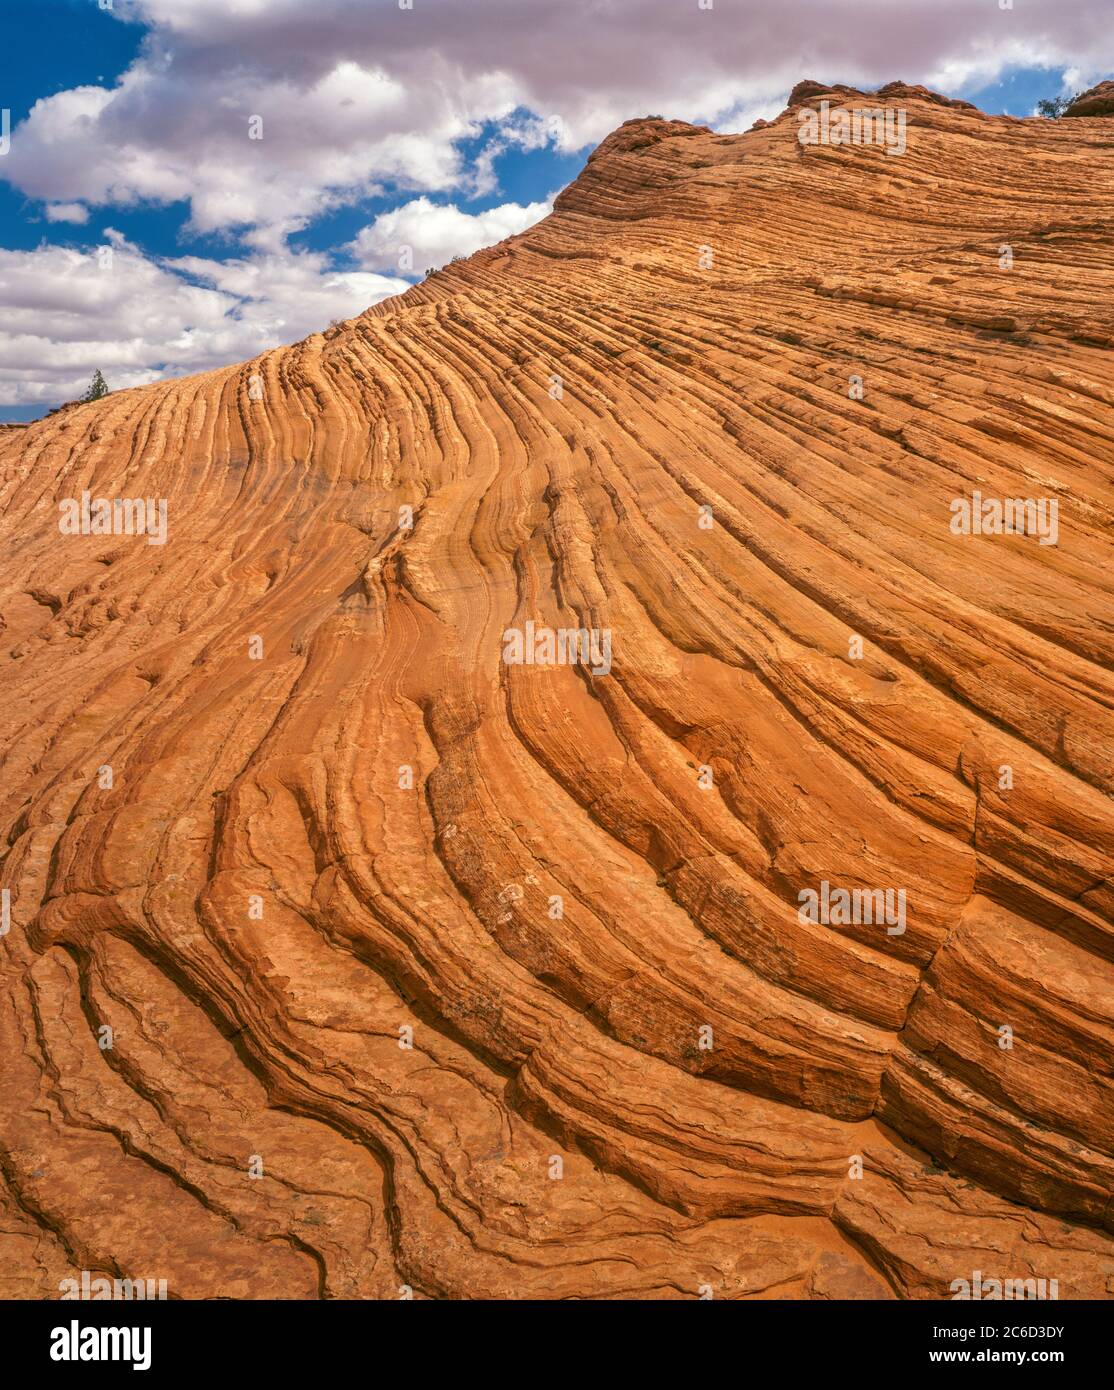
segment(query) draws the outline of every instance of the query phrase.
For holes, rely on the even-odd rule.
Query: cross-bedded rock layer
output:
[[[803,83],[778,121],[732,136],[656,119],[630,122],[604,141],[546,221],[338,327],[238,367],[115,394],[2,436],[3,814],[11,929],[3,940],[0,1293],[49,1298],[76,1272],[166,1279],[171,1297],[607,1297],[944,1298],[962,1277],[1057,1279],[1061,1299],[1111,1293],[1112,573],[1114,123],[1004,119],[895,83],[876,98]],[[907,149],[800,144],[797,109],[826,101],[906,112]],[[1059,539],[952,533],[950,504],[974,494],[1058,501]],[[59,533],[60,501],[96,497],[167,499],[168,539]],[[906,929],[801,920],[800,893],[823,884],[906,892]],[[611,668],[505,663],[505,633],[527,626],[609,632]]]

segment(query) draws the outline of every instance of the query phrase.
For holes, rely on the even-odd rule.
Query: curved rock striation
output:
[[[237,367],[112,395],[0,437],[3,879],[11,900],[3,943],[0,1275],[7,1296],[46,1298],[79,1274],[166,1279],[171,1298],[933,1298],[967,1278],[1056,1280],[1060,1298],[1111,1294],[1113,811],[1112,807],[1114,192],[1110,118],[1005,119],[897,82],[873,96],[805,82],[778,120],[734,136],[660,120],[630,121],[602,143],[546,221],[340,326]],[[866,107],[884,119],[851,129],[892,140],[833,143],[833,112]]]

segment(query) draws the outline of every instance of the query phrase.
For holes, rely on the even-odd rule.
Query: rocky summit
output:
[[[627,122],[601,144],[546,220],[327,331],[235,367],[112,394],[0,435],[4,911],[0,1019],[0,1294],[47,1299],[88,1276],[164,1282],[171,1298],[951,1298],[999,1284],[1076,1299],[1111,1296],[1114,589],[1114,102],[1108,82],[1054,119],[1009,119],[896,81],[872,94],[806,81],[777,120],[731,135],[657,118]]]

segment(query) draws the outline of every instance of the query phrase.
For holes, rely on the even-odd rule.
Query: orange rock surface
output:
[[[1060,1299],[1111,1295],[1114,588],[1114,172],[1111,115],[1007,119],[897,83],[873,97],[805,82],[778,120],[732,136],[656,119],[629,122],[604,141],[546,221],[331,330],[237,367],[118,393],[0,436],[3,882],[10,894],[0,1013],[0,1294],[47,1299],[79,1272],[165,1279],[175,1298],[942,1298],[971,1276],[1057,1280]],[[905,112],[907,149],[800,144],[800,111],[825,101]],[[167,538],[61,532],[60,514],[80,497],[167,500]],[[953,501],[983,497],[1057,500],[1059,535],[953,533]],[[904,926],[810,920],[799,904],[822,884],[904,893]],[[610,660],[509,664],[506,644],[529,625],[606,634]]]

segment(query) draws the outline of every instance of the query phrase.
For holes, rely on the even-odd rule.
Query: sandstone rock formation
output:
[[[4,885],[11,894],[0,1012],[0,1294],[47,1299],[78,1272],[167,1280],[171,1298],[393,1298],[942,1298],[976,1270],[995,1278],[1058,1280],[1059,1298],[1109,1296],[1112,1265],[1112,508],[1114,504],[1114,122],[1001,119],[898,82],[873,97],[808,82],[778,120],[734,136],[662,120],[630,121],[602,143],[548,220],[340,326],[237,367],[114,394],[0,438]],[[906,114],[906,148],[800,143],[801,114],[826,102]],[[974,497],[1057,502],[1058,536],[954,532],[954,503]],[[61,533],[84,493],[90,519],[99,499],[166,499],[167,536]],[[902,922],[815,920],[801,896],[840,888],[904,894]],[[596,649],[515,662],[503,659],[526,632],[595,632]]]
[[[1069,117],[1114,115],[1114,81],[1105,81],[1077,96],[1062,114]]]

